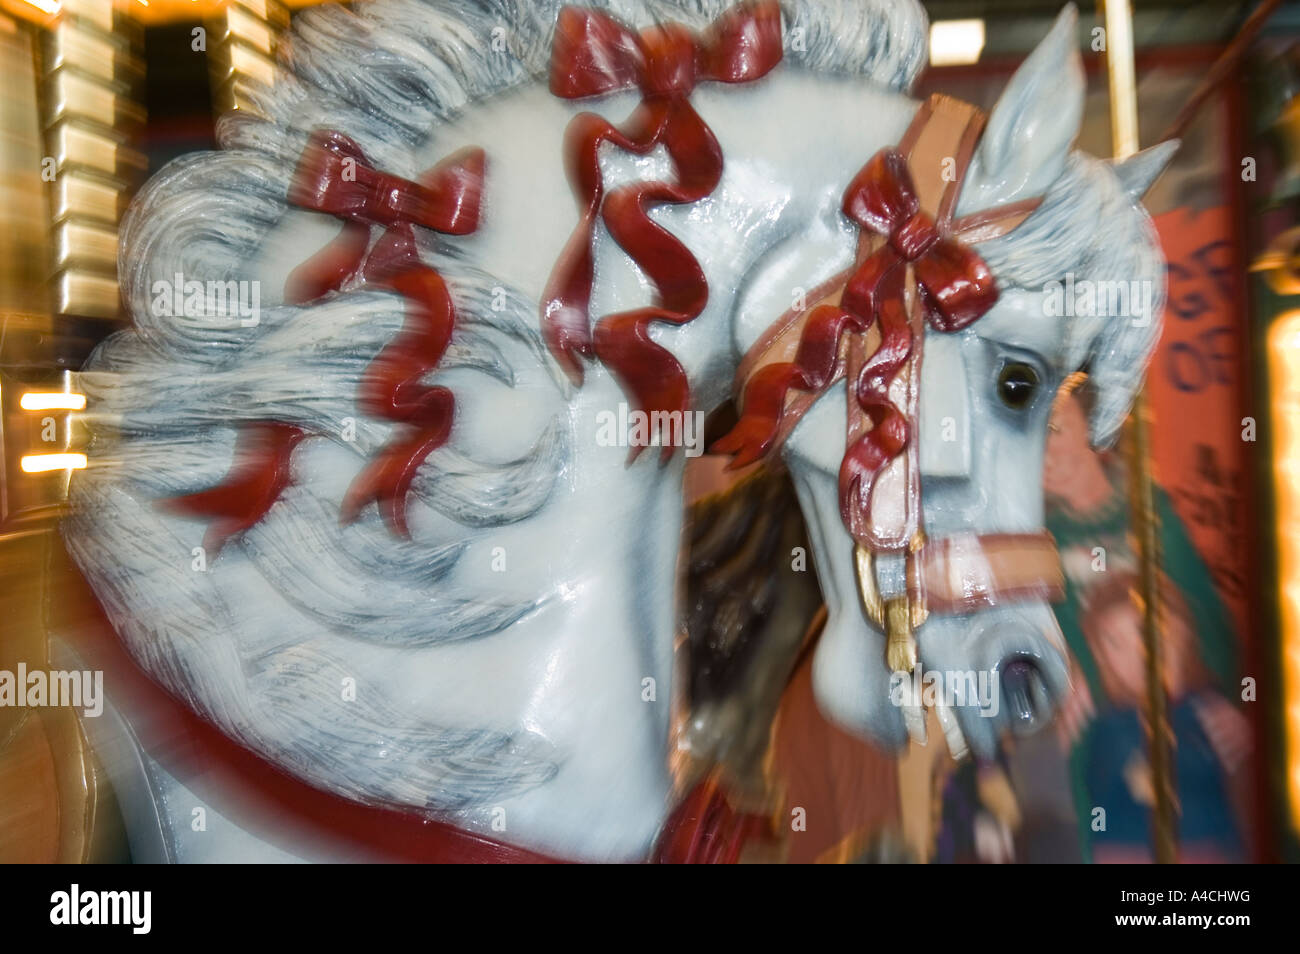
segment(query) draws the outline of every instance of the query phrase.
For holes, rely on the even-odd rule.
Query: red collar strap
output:
[[[651,859],[656,864],[733,864],[738,862],[742,851],[747,844],[754,843],[770,847],[776,843],[770,819],[765,815],[737,811],[731,805],[717,780],[710,779],[700,783],[690,791],[664,825]]]
[[[112,697],[126,701],[132,727],[152,757],[159,759],[168,772],[202,796],[216,794],[209,787],[222,785],[226,798],[242,807],[241,822],[253,835],[274,843],[288,827],[310,841],[313,837],[341,846],[341,853],[400,862],[470,863],[549,863],[555,859],[401,811],[364,805],[308,785],[236,742],[157,685],[125,649],[78,571],[69,569],[70,587],[85,590],[79,605],[95,607],[95,619],[77,632],[76,646],[88,665],[103,672]],[[225,780],[236,780],[228,791]]]
[[[128,701],[132,727],[153,757],[160,760],[168,772],[202,796],[218,794],[212,787],[221,785],[226,798],[245,809],[240,820],[256,836],[274,843],[288,827],[306,839],[323,839],[360,858],[378,858],[394,862],[469,864],[503,863],[526,864],[564,863],[562,859],[492,839],[404,811],[364,805],[311,786],[234,741],[156,684],[125,649],[81,574],[69,561],[67,572],[69,595],[76,605],[94,609],[86,625],[77,628],[75,646],[87,665],[104,673],[114,699]],[[734,811],[715,783],[703,783],[690,792],[666,821],[649,861],[661,863],[731,863],[749,839],[771,837],[767,818]]]

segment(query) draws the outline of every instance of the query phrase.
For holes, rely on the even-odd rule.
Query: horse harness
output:
[[[902,438],[867,460],[881,463],[864,493],[841,495],[842,516],[854,540],[855,571],[864,612],[887,636],[887,660],[891,671],[913,671],[917,657],[915,631],[931,613],[966,613],[995,605],[1030,599],[1060,599],[1064,578],[1055,544],[1049,533],[966,533],[930,541],[924,533],[917,434],[923,342],[926,323],[940,333],[961,330],[989,308],[998,295],[991,275],[967,245],[1003,235],[1024,221],[1041,200],[1015,203],[954,220],[955,202],[987,117],[979,108],[937,94],[923,104],[895,150],[881,150],[846,193],[844,211],[863,226],[854,266],[810,293],[811,306],[788,311],[764,332],[740,362],[734,386],[743,425],[750,398],[763,399],[764,377],[777,380],[781,366],[809,366],[819,332],[809,327],[820,309],[843,309],[851,295],[875,312],[865,322],[849,323],[834,341],[833,367],[808,389],[799,388],[811,375],[779,395],[773,440],[764,447],[764,455],[774,455],[813,403],[829,388],[845,378],[850,388],[846,426],[846,456],[880,430],[879,446],[889,440],[886,427],[902,425]],[[889,345],[888,311],[891,306],[902,313],[907,338],[891,379],[880,380],[881,354]],[[888,400],[853,400],[873,384]],[[891,284],[879,277],[885,269],[900,272]],[[962,295],[980,298],[962,313]],[[957,304],[948,315],[939,314],[945,302]],[[865,296],[860,289],[865,280],[875,282]]]

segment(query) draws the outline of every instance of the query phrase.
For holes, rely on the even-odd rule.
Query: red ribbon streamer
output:
[[[785,416],[787,394],[792,388],[810,393],[824,390],[833,380],[842,336],[864,333],[876,323],[882,339],[851,385],[854,398],[873,426],[846,450],[839,473],[839,502],[845,526],[868,526],[871,490],[880,471],[906,448],[911,425],[906,415],[889,400],[889,386],[912,352],[912,336],[904,285],[910,263],[924,320],[937,331],[948,333],[962,330],[988,311],[999,297],[991,271],[974,251],[946,234],[946,223],[938,224],[922,210],[903,154],[889,147],[874,155],[847,187],[842,207],[845,214],[865,229],[887,240],[860,263],[843,290],[840,306],[821,304],[809,315],[793,362],[774,363],[761,368],[746,385],[743,416],[729,433],[714,444],[713,452],[735,455],[729,467],[741,467],[759,460],[772,450]]]
[[[650,860],[658,864],[738,864],[743,848],[750,843],[772,847],[777,843],[768,816],[738,811],[732,807],[719,783],[712,778],[697,784],[674,810],[663,826]]]
[[[721,177],[723,158],[715,137],[688,101],[698,81],[741,83],[757,80],[775,67],[782,57],[780,10],[775,0],[762,0],[730,8],[701,36],[678,24],[662,24],[636,34],[615,18],[601,12],[574,7],[561,9],[552,52],[550,87],[555,96],[577,99],[635,87],[643,92],[642,102],[621,128],[590,112],[577,115],[566,130],[565,151],[570,178],[583,207],[580,221],[564,249],[543,293],[541,329],[549,348],[574,382],[581,385],[584,371],[578,356],[595,356],[611,370],[643,411],[687,412],[690,392],[684,370],[673,355],[649,339],[648,328],[656,320],[680,326],[696,317],[707,303],[708,286],[699,262],[682,243],[648,217],[647,211],[657,205],[693,203],[711,193]],[[590,310],[594,263],[592,246],[597,217],[656,287],[657,305],[605,317],[592,332]],[[618,188],[606,196],[598,161],[599,146],[606,142],[641,156],[662,144],[675,167],[677,182],[640,182]],[[665,445],[665,460],[673,451]],[[642,448],[633,446],[633,459]]]
[[[229,538],[250,528],[262,518],[289,484],[291,475],[290,462],[292,451],[306,434],[301,429],[281,422],[267,421],[253,423],[240,430],[237,436],[231,469],[217,487],[165,501],[167,508],[184,515],[212,520],[204,537],[204,549],[214,557]]]
[[[474,232],[479,222],[485,161],[482,149],[470,148],[446,158],[416,182],[375,171],[356,142],[335,131],[316,131],[304,151],[289,190],[289,203],[346,220],[338,237],[293,272],[286,283],[286,300],[297,304],[312,301],[357,279],[396,291],[408,301],[403,328],[367,367],[360,384],[359,403],[365,413],[407,426],[407,432],[388,443],[351,484],[340,507],[343,521],[351,521],[373,499],[395,534],[409,536],[405,502],[418,467],[450,435],[455,403],[448,388],[420,384],[422,378],[438,365],[450,341],[456,314],[447,286],[436,270],[421,263],[412,226],[417,225],[455,236]],[[236,446],[236,463],[220,486],[169,502],[173,508],[190,515],[215,518],[209,549],[216,551],[229,536],[257,524],[289,482],[289,456],[304,432],[284,424],[266,422],[252,424]],[[368,253],[373,225],[386,230]]]

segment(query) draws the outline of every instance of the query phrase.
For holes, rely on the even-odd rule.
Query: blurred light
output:
[[[83,410],[86,406],[86,396],[81,394],[61,392],[25,392],[20,399],[20,407],[25,410],[34,411],[57,409],[68,410]]]
[[[1294,434],[1300,419],[1300,408],[1296,402],[1297,383],[1300,379],[1300,311],[1290,311],[1276,320],[1268,334],[1268,355],[1271,413],[1274,435],[1273,464],[1276,505],[1276,522],[1282,677],[1287,788],[1293,826],[1300,828],[1300,476],[1300,441],[1282,439],[1288,432]]]
[[[71,469],[84,469],[87,465],[87,456],[79,453],[60,453],[58,454],[44,454],[26,455],[21,458],[20,465],[23,472],[28,473],[40,473],[58,470]]]
[[[961,20],[944,20],[933,22],[930,31],[930,64],[935,66],[971,64],[978,61],[985,42],[985,22],[981,19],[965,19]]]
[[[23,0],[29,5],[35,8],[43,13],[51,16],[56,15],[60,12],[61,4],[58,0]]]

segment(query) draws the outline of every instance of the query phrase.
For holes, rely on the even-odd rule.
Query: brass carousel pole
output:
[[[1140,564],[1138,601],[1143,614],[1143,638],[1146,655],[1146,721],[1149,759],[1154,793],[1153,833],[1154,855],[1157,863],[1174,863],[1177,859],[1176,800],[1172,760],[1172,734],[1169,727],[1163,671],[1160,621],[1159,532],[1150,467],[1149,413],[1145,394],[1139,391],[1128,426],[1127,447],[1131,485],[1131,509]],[[1108,79],[1113,149],[1116,158],[1125,158],[1138,152],[1139,143],[1131,4],[1128,0],[1103,0],[1105,31],[1105,56]]]

